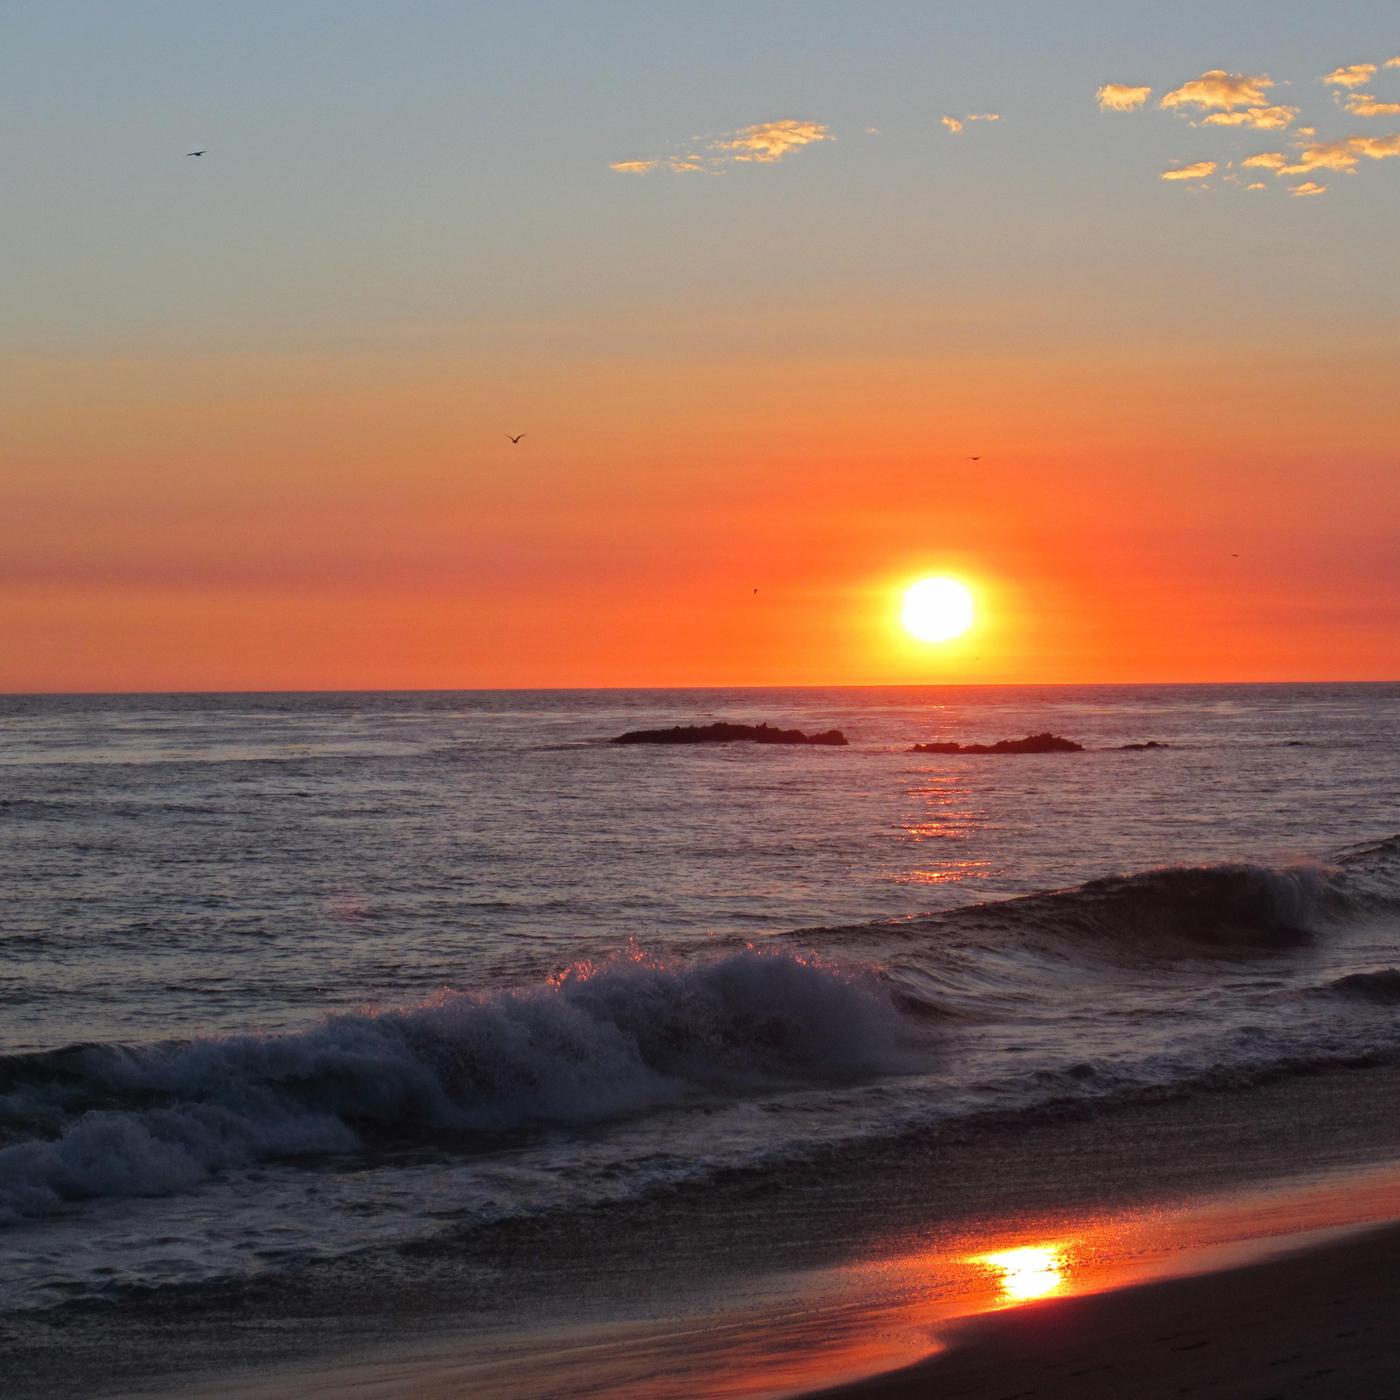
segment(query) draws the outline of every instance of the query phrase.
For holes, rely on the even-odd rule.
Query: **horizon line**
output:
[[[494,686],[427,687],[337,687],[200,689],[60,690],[0,691],[0,700],[19,699],[232,696],[347,695],[432,695],[514,693],[575,693],[746,691],[890,690],[897,689],[1043,689],[1236,687],[1357,686],[1400,685],[1400,677],[1359,679],[1309,678],[1282,680],[1121,681],[930,681],[896,682],[698,684]]]

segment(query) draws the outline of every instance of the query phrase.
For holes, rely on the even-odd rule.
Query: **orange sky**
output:
[[[248,688],[1361,678],[1400,674],[1392,522],[1400,517],[1400,489],[1384,455],[1400,424],[1386,369],[1358,358],[1348,375],[1285,352],[1233,365],[1231,345],[1120,362],[1093,345],[1049,362],[1034,353],[838,355],[793,344],[781,355],[687,346],[643,359],[521,349],[518,363],[420,347],[380,356],[159,358],[11,366],[28,402],[4,496],[11,530],[0,611],[9,689]],[[980,624],[956,645],[914,644],[895,627],[899,587],[924,572],[960,574],[979,592]],[[528,436],[512,447],[494,420]]]
[[[1216,59],[1108,7],[1088,29],[1028,9],[1024,35],[969,15],[954,34],[923,6],[890,4],[883,26],[814,36],[804,61],[777,17],[715,11],[715,32],[673,51],[661,25],[613,104],[587,79],[607,36],[588,31],[515,78],[492,47],[515,42],[504,17],[474,35],[398,33],[377,58],[391,121],[337,67],[307,65],[328,43],[348,64],[365,35],[283,35],[258,101],[322,126],[325,168],[288,146],[226,57],[238,25],[209,13],[184,40],[182,73],[150,56],[135,18],[75,39],[34,17],[16,38],[28,74],[128,43],[134,69],[94,67],[10,96],[27,114],[0,174],[16,192],[12,314],[0,330],[0,690],[66,690],[1349,679],[1400,677],[1400,354],[1394,229],[1400,159],[1290,155],[1330,182],[1325,198],[1294,199],[1282,173],[1251,190],[1234,173],[1251,151],[1312,138],[1201,123],[1202,109],[1151,101],[1109,112],[1093,96],[1101,83],[1186,84]],[[1357,124],[1352,96],[1321,75],[1371,54],[1378,104],[1400,77],[1360,18],[1309,13],[1283,38],[1251,37],[1239,73],[1329,138]],[[924,573],[961,575],[979,594],[980,622],[957,644],[916,644],[896,630],[899,588]],[[752,133],[755,108],[806,111],[804,145],[774,149]],[[699,174],[677,174],[693,130],[710,131]],[[754,46],[752,67],[733,69],[728,25]],[[453,59],[471,51],[481,86],[463,86]],[[1211,179],[1159,178],[1209,163]],[[1218,43],[1240,52],[1232,20]]]

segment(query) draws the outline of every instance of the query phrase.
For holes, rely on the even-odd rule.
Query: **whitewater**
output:
[[[463,1249],[490,1227],[632,1208],[734,1179],[777,1182],[798,1166],[840,1180],[861,1152],[900,1153],[973,1123],[1014,1143],[1023,1124],[1400,1058],[1400,686],[1324,686],[23,698],[0,699],[0,871],[7,900],[0,941],[0,1310],[22,1313],[293,1277],[325,1260],[370,1260],[393,1277],[425,1249]],[[848,750],[619,750],[604,741],[621,729],[719,719],[845,730]],[[998,757],[911,755],[916,740],[990,741],[1048,728],[1084,743],[1084,754]]]

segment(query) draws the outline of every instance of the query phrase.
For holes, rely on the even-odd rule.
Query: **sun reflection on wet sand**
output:
[[[973,1261],[988,1265],[1000,1272],[999,1288],[1002,1298],[1009,1303],[1051,1296],[1065,1287],[1066,1259],[1063,1249],[1057,1246],[1026,1246],[979,1256]]]

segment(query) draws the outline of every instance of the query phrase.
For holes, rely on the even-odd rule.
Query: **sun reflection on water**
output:
[[[1055,1246],[1028,1246],[979,1256],[978,1262],[989,1265],[1000,1273],[999,1285],[1002,1296],[1006,1301],[1015,1302],[1050,1296],[1064,1287],[1066,1262],[1063,1250]]]

